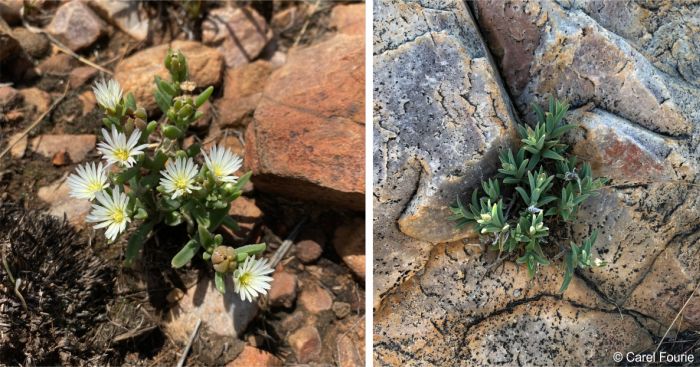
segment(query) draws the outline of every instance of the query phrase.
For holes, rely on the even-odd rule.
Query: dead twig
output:
[[[51,106],[45,111],[27,128],[12,142],[10,142],[9,146],[4,150],[0,154],[0,158],[4,157],[10,150],[17,143],[24,137],[44,119],[66,96],[69,88],[69,84],[67,83],[63,93],[57,100],[53,102]]]
[[[198,319],[193,332],[191,335],[189,340],[178,362],[177,367],[183,367],[187,356],[196,336],[201,325],[202,321],[201,319]]]
[[[270,260],[270,266],[273,268],[284,258],[294,242],[301,228],[308,218],[304,217],[294,228],[286,239],[282,243],[282,244],[273,255]]]
[[[699,281],[695,288],[686,301],[675,317],[671,324],[666,331],[658,345],[653,354],[656,355],[662,344],[664,339],[665,339],[668,334],[675,323],[683,312],[686,307],[689,303],[700,286],[700,282]]]
[[[113,75],[113,72],[83,57],[77,54],[71,50],[58,40],[50,34],[39,28],[34,27],[27,23],[24,17],[24,6],[20,10],[20,17],[21,17],[23,26],[31,32],[34,33],[43,33],[60,51],[65,53],[75,58],[81,62],[85,64],[103,72],[109,75]]]

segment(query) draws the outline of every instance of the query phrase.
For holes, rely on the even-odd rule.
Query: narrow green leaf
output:
[[[148,236],[154,225],[154,223],[149,221],[144,223],[138,227],[136,231],[132,234],[128,242],[125,254],[125,266],[130,267],[133,265],[133,261],[146,240]]]
[[[226,290],[225,286],[225,282],[224,278],[225,274],[216,271],[215,276],[215,284],[216,288],[221,294],[225,294]]]
[[[173,268],[179,268],[183,266],[189,262],[195,255],[200,248],[200,244],[194,238],[186,243],[183,247],[172,259],[171,264]]]

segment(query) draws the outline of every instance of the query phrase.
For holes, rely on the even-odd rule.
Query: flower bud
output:
[[[225,246],[217,246],[214,250],[211,256],[213,267],[216,271],[221,273],[232,272],[237,266],[237,257],[235,249],[231,247]]]
[[[147,114],[144,108],[142,107],[138,107],[134,112],[134,116],[140,119],[145,120],[147,119]]]

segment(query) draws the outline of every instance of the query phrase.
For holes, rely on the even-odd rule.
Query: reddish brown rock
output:
[[[36,59],[45,56],[50,49],[50,43],[47,37],[41,33],[34,33],[23,27],[19,27],[12,30],[13,37],[17,40],[24,51],[31,57]]]
[[[95,14],[83,1],[77,0],[73,0],[60,6],[56,12],[51,22],[47,27],[47,31],[72,50],[75,51],[85,48],[93,44],[106,30],[106,23]]]
[[[241,353],[232,361],[225,365],[227,367],[274,367],[283,366],[283,362],[271,353],[246,345]]]
[[[273,72],[266,86],[263,97],[255,113],[255,121],[249,125],[246,134],[246,166],[253,170],[253,181],[258,189],[304,200],[316,201],[358,210],[364,208],[364,37],[357,36],[337,35],[327,41],[302,49],[290,52],[287,63]]]
[[[247,197],[241,196],[231,203],[231,207],[229,210],[229,214],[238,224],[239,228],[240,229],[231,233],[235,238],[242,239],[248,239],[257,225],[262,222],[263,217],[263,213],[257,206],[255,200]]]
[[[10,153],[13,158],[22,158],[25,154],[28,142],[27,136],[21,133],[17,133],[10,137],[9,141],[10,147],[11,145]]]
[[[88,66],[82,66],[84,67],[79,67],[72,70],[69,77],[69,83],[72,88],[77,88],[90,81],[98,72],[98,70],[92,67]]]
[[[91,208],[90,201],[73,198],[69,196],[70,190],[65,179],[62,178],[48,186],[39,188],[37,195],[39,198],[50,205],[49,213],[60,218],[66,217],[70,224],[78,228],[86,228],[85,219]]]
[[[348,335],[343,334],[338,337],[336,344],[338,367],[357,367],[364,366],[364,358],[360,354],[353,341]]]
[[[21,89],[19,93],[23,96],[25,103],[25,108],[29,107],[28,109],[33,111],[38,115],[45,112],[48,109],[52,102],[51,96],[47,92],[35,87],[31,87],[33,88]]]
[[[235,69],[228,69],[225,74],[224,81],[224,93],[222,98],[216,101],[216,106],[218,110],[218,116],[217,123],[220,128],[239,126],[245,126],[252,118],[254,112],[262,97],[266,82],[272,70],[271,64],[266,61],[260,60]]]
[[[296,275],[290,273],[282,270],[283,271],[276,271],[273,275],[273,280],[269,294],[269,301],[272,306],[282,306],[289,308],[293,306],[296,298],[297,279]]]
[[[260,53],[272,37],[272,31],[268,26],[264,18],[253,9],[249,7],[223,7],[211,10],[202,25],[202,39],[205,44],[215,47],[224,55],[225,62],[228,68],[235,68],[253,61]]]
[[[82,162],[87,154],[89,152],[95,148],[96,142],[96,135],[83,134],[81,135],[40,135],[31,140],[31,149],[35,152],[40,154],[48,158],[54,158],[54,155],[62,151],[67,152],[72,162]]]
[[[38,65],[38,69],[44,74],[61,75],[65,75],[70,73],[73,69],[77,67],[78,63],[75,59],[71,57],[71,56],[61,52],[59,52],[53,55],[52,55],[44,60]]]
[[[365,27],[365,3],[358,3],[360,4],[336,5],[332,10],[330,23],[331,27],[335,27],[340,33],[355,35],[364,35]]]
[[[312,326],[307,326],[298,330],[289,336],[288,341],[294,352],[299,363],[306,363],[314,361],[320,356],[322,348],[321,338],[317,329]]]
[[[364,280],[365,278],[365,227],[364,220],[358,218],[337,228],[335,232],[333,244],[336,251],[353,273]]]
[[[132,92],[138,103],[150,111],[154,111],[157,107],[153,93],[155,87],[154,80],[155,74],[169,81],[170,76],[163,62],[169,48],[182,51],[186,57],[189,69],[189,78],[200,88],[205,88],[212,85],[216,86],[220,84],[223,67],[223,58],[217,50],[192,41],[175,41],[170,44],[164,44],[143,50],[125,59],[117,65],[114,77],[121,85],[125,92]]]
[[[135,39],[139,41],[145,41],[148,35],[149,26],[148,15],[143,7],[139,6],[138,2],[129,1],[101,0],[92,0],[91,3],[96,9],[100,13],[107,19],[121,30],[128,34]]]
[[[313,284],[304,288],[299,298],[300,304],[308,311],[314,314],[317,314],[331,309],[333,301],[330,293],[320,286]]]
[[[63,166],[68,164],[71,163],[70,157],[66,151],[67,150],[62,150],[56,153],[55,153],[52,159],[52,164],[55,166]]]
[[[82,112],[83,116],[93,111],[96,106],[96,99],[93,92],[90,90],[91,91],[86,91],[80,94],[78,97],[82,103],[83,107]]]
[[[9,107],[17,103],[21,102],[22,96],[17,91],[17,90],[9,86],[2,86],[0,89],[0,107],[4,110],[9,109]]]
[[[307,264],[313,263],[315,261],[321,256],[323,249],[316,241],[312,240],[303,240],[296,244],[295,248],[295,252],[297,257],[302,263]]]

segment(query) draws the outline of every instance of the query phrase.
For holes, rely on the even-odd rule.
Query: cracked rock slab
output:
[[[514,120],[508,100],[466,5],[460,2],[434,1],[413,2],[393,1],[377,1],[374,5],[375,20],[374,55],[374,137],[374,154],[375,258],[376,264],[375,292],[382,295],[423,264],[430,244],[456,240],[472,235],[468,227],[459,231],[447,218],[451,215],[449,207],[457,198],[479,183],[481,179],[495,171],[498,151],[509,144],[513,136]]]
[[[375,364],[380,365],[402,365],[421,362],[438,365],[445,363],[452,365],[454,361],[477,357],[467,365],[482,365],[488,363],[484,357],[478,357],[480,347],[471,347],[464,342],[487,343],[480,338],[486,333],[492,337],[509,338],[509,343],[523,343],[529,340],[522,335],[513,334],[494,325],[493,331],[486,330],[492,319],[498,320],[499,315],[512,313],[523,315],[517,305],[527,306],[538,300],[550,299],[552,304],[540,319],[531,319],[523,321],[527,328],[550,330],[563,326],[561,334],[572,339],[577,332],[573,320],[567,320],[565,325],[560,325],[558,321],[550,319],[555,317],[557,308],[575,307],[583,313],[594,312],[602,314],[613,313],[605,319],[619,318],[616,308],[605,301],[579,278],[575,276],[566,292],[561,297],[557,293],[562,281],[562,272],[555,267],[544,267],[532,284],[526,271],[510,261],[486,274],[486,265],[493,262],[493,254],[481,255],[481,246],[454,242],[449,244],[441,244],[434,247],[424,268],[403,284],[391,295],[386,298],[375,314]],[[577,358],[578,351],[573,349],[562,351],[562,358],[568,357]],[[627,328],[619,323],[609,322],[608,329]],[[603,332],[598,325],[592,330]],[[481,333],[474,333],[476,327]],[[639,327],[633,329],[642,332]]]
[[[582,105],[591,102],[604,109],[653,131],[671,136],[687,136],[700,122],[698,112],[700,92],[690,84],[667,74],[658,68],[623,38],[603,27],[581,10],[565,8],[552,1],[531,1],[518,3],[516,8],[499,1],[479,0],[473,3],[475,14],[487,41],[494,51],[502,70],[513,69],[504,73],[504,78],[519,110],[531,121],[535,116],[528,110],[531,103],[543,103],[549,95],[568,100],[572,105]],[[526,30],[524,36],[520,36],[520,27]],[[513,22],[521,26],[513,28],[509,26]],[[520,37],[524,38],[521,42],[513,42]]]

